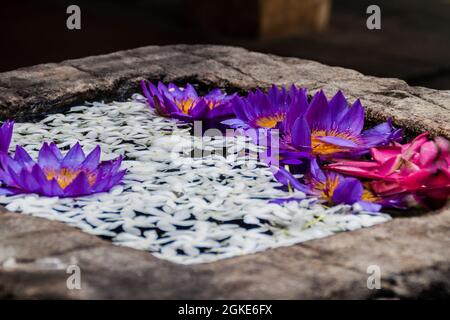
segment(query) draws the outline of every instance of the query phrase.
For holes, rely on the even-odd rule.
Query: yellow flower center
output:
[[[189,112],[196,104],[197,100],[193,99],[187,99],[185,100],[175,101],[176,104],[179,108],[184,114],[189,114]],[[216,101],[210,100],[205,102],[210,110],[215,108],[218,104]]]
[[[216,101],[210,100],[205,102],[207,103],[207,104],[210,110],[214,109],[218,104]]]
[[[373,194],[370,190],[364,189],[361,199],[362,200],[368,202],[375,202],[379,200],[379,198]]]
[[[275,127],[278,123],[284,120],[285,116],[285,114],[278,114],[274,116],[262,117],[256,120],[255,123],[258,127],[266,128],[271,129]]]
[[[176,101],[176,104],[179,108],[184,114],[188,114],[191,109],[192,109],[195,104],[195,101],[192,99],[188,99],[184,100]]]
[[[45,170],[44,172],[46,176],[47,180],[49,180],[56,179],[56,180],[59,185],[63,190],[75,180],[75,178],[83,171],[79,170],[73,170],[66,168],[62,168],[62,169],[58,171],[52,170]],[[85,172],[87,175],[88,181],[91,186],[95,183],[97,176],[93,173],[89,173]]]
[[[321,191],[321,197],[331,203],[331,199],[333,195],[334,191],[338,185],[340,181],[338,176],[332,177],[328,176],[325,182],[320,182],[315,184],[315,189]]]
[[[321,141],[320,138],[326,136],[332,136],[349,140],[357,144],[359,141],[357,138],[347,133],[338,132],[333,130],[329,131],[323,130],[313,130],[311,134],[311,139],[312,153],[315,155],[328,155],[337,153],[342,152],[346,152],[350,150],[350,148],[336,145]]]

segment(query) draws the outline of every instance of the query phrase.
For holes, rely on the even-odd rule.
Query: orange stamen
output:
[[[328,176],[325,182],[320,182],[314,185],[315,189],[321,191],[321,197],[329,202],[331,202],[331,201],[334,191],[338,185],[340,181],[338,176],[333,177],[333,178]]]
[[[66,168],[62,168],[62,169],[58,171],[52,170],[45,170],[44,172],[48,181],[49,180],[55,179],[59,185],[63,190],[74,181],[79,174],[84,171],[78,170],[73,170]],[[95,183],[97,176],[93,173],[85,172],[87,175],[88,181],[91,186]]]
[[[359,144],[359,139],[347,133],[338,132],[334,130],[327,131],[325,130],[313,130],[311,135],[311,139],[312,153],[316,155],[328,155],[337,153],[350,151],[350,148],[346,147],[339,146],[321,141],[319,138],[325,136],[332,136],[341,138],[352,141]]]
[[[192,109],[195,104],[195,101],[192,99],[185,99],[187,100],[182,100],[174,102],[176,103],[176,104],[184,114],[188,114],[191,109]]]
[[[286,115],[284,114],[278,114],[274,116],[269,116],[260,118],[255,121],[255,124],[260,127],[265,128],[271,129],[275,127],[279,122],[283,121]]]

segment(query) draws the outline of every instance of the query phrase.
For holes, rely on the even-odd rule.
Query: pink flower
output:
[[[375,193],[380,196],[405,195],[412,195],[415,200],[431,208],[437,208],[443,206],[450,197],[450,145],[449,141],[441,137],[430,140],[427,132],[418,136],[410,143],[403,145],[396,143],[389,146],[371,148],[372,161],[348,161],[344,160],[330,165],[326,168],[345,174],[374,180],[370,184]]]

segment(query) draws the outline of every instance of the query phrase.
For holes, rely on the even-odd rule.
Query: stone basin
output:
[[[147,299],[298,299],[321,298],[370,299],[379,298],[425,298],[448,297],[450,292],[450,206],[439,211],[418,215],[408,212],[392,221],[374,227],[336,235],[322,239],[211,263],[184,266],[159,259],[146,252],[115,246],[109,242],[60,223],[9,212],[3,209],[0,215],[0,298]],[[401,80],[370,77],[348,69],[327,66],[312,61],[261,54],[234,47],[177,45],[160,47],[152,46],[52,64],[39,65],[0,74],[0,117],[26,120],[38,118],[45,114],[65,111],[71,106],[90,100],[125,100],[133,93],[139,91],[138,84],[141,79],[181,82],[191,81],[207,86],[216,86],[239,91],[293,83],[313,91],[323,89],[329,96],[340,89],[352,100],[360,97],[367,110],[367,121],[375,123],[392,116],[395,124],[406,129],[408,136],[427,131],[450,138],[450,92],[409,86]],[[68,290],[66,267],[75,263],[82,269],[82,290]],[[381,266],[381,290],[367,289],[367,268],[372,265]]]

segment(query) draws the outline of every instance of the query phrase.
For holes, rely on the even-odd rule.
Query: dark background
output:
[[[68,1],[44,0],[40,1],[17,1],[1,4],[0,21],[0,72],[40,63],[51,62],[149,45],[159,45],[181,43],[207,43],[237,45],[257,51],[311,59],[328,64],[352,68],[370,75],[404,78],[409,84],[441,89],[450,89],[450,0],[392,0],[376,1],[354,0],[333,0],[330,25],[325,32],[285,38],[281,37],[268,40],[215,34],[209,30],[196,27],[186,21],[185,17],[190,14],[188,9],[181,10],[180,0],[82,1]],[[382,14],[382,29],[373,31],[366,29],[366,7],[371,4],[380,5]],[[81,30],[71,31],[66,28],[66,9],[71,3],[81,6]],[[234,14],[231,10],[223,15]]]

